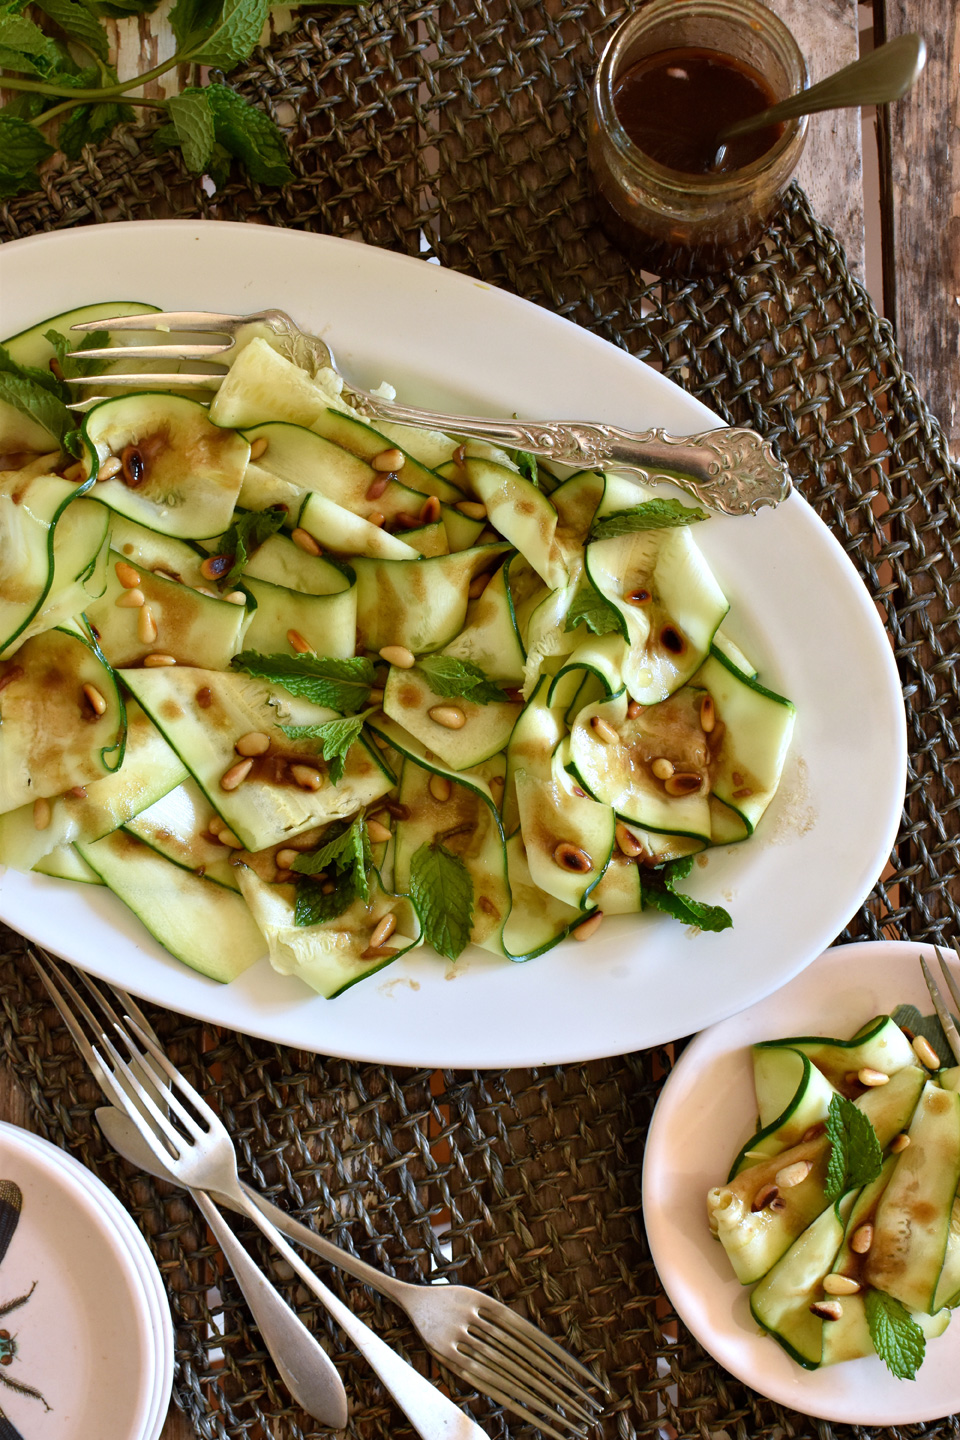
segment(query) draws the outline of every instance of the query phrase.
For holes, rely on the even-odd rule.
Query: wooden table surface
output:
[[[951,438],[960,433],[960,143],[960,7],[955,0],[876,0],[872,9],[853,0],[766,0],[791,28],[805,53],[813,82],[856,58],[863,45],[918,29],[928,43],[928,66],[911,94],[879,117],[879,186],[872,137],[873,116],[847,111],[813,117],[799,177],[819,218],[831,227],[845,248],[850,272],[868,284],[875,302],[893,323],[900,348],[931,409]],[[154,16],[117,23],[115,30],[121,76],[156,63],[172,53],[171,35],[165,21],[171,0],[165,0]],[[0,1117],[31,1128],[28,1098],[4,1068],[0,1066]],[[195,1432],[173,1406],[161,1440],[195,1440]],[[286,29],[289,12],[277,11],[271,24]],[[163,78],[173,89],[174,74]]]

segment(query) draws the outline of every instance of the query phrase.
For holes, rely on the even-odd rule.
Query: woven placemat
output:
[[[603,43],[624,12],[606,4],[448,2],[380,5],[304,23],[232,78],[288,129],[297,179],[282,191],[233,184],[213,195],[150,148],[151,129],[131,127],[46,179],[44,192],[0,207],[3,239],[97,220],[168,217],[243,219],[352,235],[462,270],[551,308],[650,362],[732,422],[750,424],[776,442],[808,499],[838,537],[883,612],[903,679],[911,758],[904,822],[888,872],[841,938],[945,939],[959,927],[956,577],[960,523],[947,444],[901,363],[891,332],[847,270],[842,252],[793,188],[759,251],[735,272],[701,283],[653,284],[632,269],[598,230],[585,181],[583,129],[590,78]],[[444,1274],[506,1298],[608,1375],[616,1396],[603,1433],[717,1440],[798,1436],[957,1436],[954,1421],[881,1432],[829,1425],[781,1410],[721,1371],[674,1320],[648,1256],[639,1205],[645,1127],[670,1057],[661,1051],[539,1071],[429,1075],[313,1057],[157,1012],[154,1020],[175,1059],[218,1103],[239,1141],[244,1171],[272,1197],[362,1256],[407,1279]],[[29,1088],[38,1128],[76,1153],[114,1188],[145,1229],[169,1281],[177,1331],[177,1397],[202,1437],[290,1440],[321,1433],[290,1405],[190,1204],[132,1173],[106,1149],[90,1116],[99,1098],[33,983],[16,937],[7,931],[0,973],[6,1059]],[[412,1433],[304,1291],[292,1289],[301,1314],[329,1340],[355,1402],[350,1432],[364,1440]],[[359,1285],[341,1287],[354,1309],[427,1374],[431,1363],[402,1315]],[[450,1383],[494,1438],[528,1433],[501,1410]],[[810,624],[829,628],[811,576]]]

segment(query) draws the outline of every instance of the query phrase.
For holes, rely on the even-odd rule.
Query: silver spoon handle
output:
[[[736,516],[756,513],[762,506],[779,504],[791,492],[791,482],[786,466],[777,458],[770,443],[751,430],[725,427],[686,437],[671,436],[659,428],[636,432],[601,423],[491,419],[423,411],[352,389],[344,392],[363,417],[443,430],[459,436],[483,440],[510,449],[519,449],[582,468],[605,467],[630,471],[648,486],[668,483],[684,489],[709,509]]]

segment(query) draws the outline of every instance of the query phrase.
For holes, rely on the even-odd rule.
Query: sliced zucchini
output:
[[[855,1093],[862,1088],[848,1078],[865,1067],[891,1075],[904,1068],[916,1068],[916,1056],[907,1037],[890,1016],[878,1016],[847,1041],[825,1037],[809,1036],[788,1037],[781,1040],[762,1042],[754,1046],[755,1065],[759,1055],[766,1051],[783,1047],[803,1052],[842,1094]]]
[[[284,535],[274,534],[258,547],[248,559],[243,572],[244,578],[253,578],[308,595],[324,596],[341,593],[355,582],[353,571],[346,566],[322,556],[317,557],[307,553]]]
[[[726,664],[730,666],[741,675],[749,679],[757,679],[757,669],[737,644],[729,636],[722,625],[715,633],[711,647],[711,654],[722,660]]]
[[[852,1193],[835,1206],[828,1207],[794,1243],[756,1288],[751,1297],[751,1313],[756,1321],[773,1336],[796,1362],[807,1369],[817,1368],[821,1364],[825,1321],[811,1310],[811,1305],[822,1298],[822,1281],[831,1270],[844,1236],[844,1223],[855,1198]]]
[[[720,743],[712,758],[712,789],[716,798],[738,813],[751,835],[775,793],[780,781],[795,722],[795,709],[791,703],[736,671],[723,659],[710,655],[697,673],[694,684],[705,688],[713,699],[716,717],[722,727]]]
[[[492,679],[503,685],[512,686],[523,685],[525,653],[517,628],[514,608],[507,579],[511,562],[509,558],[494,574],[480,595],[468,604],[464,627],[458,636],[445,647],[442,653],[475,663]]]
[[[420,741],[452,769],[458,771],[475,767],[505,747],[523,707],[519,703],[494,701],[482,704],[463,698],[444,698],[432,689],[425,673],[418,667],[404,670],[391,665],[384,689],[383,712]],[[439,707],[445,711],[457,710],[465,719],[460,728],[452,728],[431,717],[431,712]]]
[[[158,307],[141,302],[127,301],[110,301],[86,305],[60,313],[30,328],[3,342],[8,353],[18,364],[43,369],[49,368],[49,361],[57,355],[55,347],[46,337],[51,329],[73,341],[81,344],[83,336],[69,334],[73,325],[96,321],[105,321],[103,328],[109,332],[108,346],[142,344],[143,337],[137,333],[122,330],[110,331],[108,320],[121,316],[156,313]],[[122,359],[114,363],[94,362],[102,366],[100,373],[108,373],[112,370],[126,370],[139,362]]]
[[[544,893],[533,882],[525,856],[522,838],[518,833],[506,840],[508,881],[512,902],[511,911],[498,937],[492,936],[483,942],[483,947],[514,961],[525,961],[544,953],[558,944],[584,918],[582,910]]]
[[[586,702],[575,704],[585,679],[592,677],[598,682],[598,693],[593,699],[608,698],[623,691],[623,663],[625,656],[625,643],[618,633],[610,633],[603,636],[588,635],[563,661],[552,680],[548,700],[550,705],[569,709],[571,721]]]
[[[546,781],[554,778],[553,757],[566,732],[561,712],[547,705],[550,677],[544,674],[537,682],[535,689],[518,717],[507,746],[507,766],[502,810],[504,830],[507,835],[514,834],[520,823],[516,787],[516,776],[521,771]]]
[[[155,572],[195,589],[208,590],[213,588],[211,581],[203,574],[201,567],[207,556],[205,551],[186,541],[165,535],[138,524],[127,517],[104,507],[109,519],[112,548],[122,560],[137,570]],[[93,500],[97,498],[99,491],[95,489],[91,492]]]
[[[235,890],[240,888],[230,859],[238,852],[219,841],[211,830],[211,822],[216,826],[217,814],[198,785],[185,773],[185,778],[157,801],[126,821],[125,828],[176,864]]]
[[[305,594],[244,576],[243,585],[255,599],[256,607],[245,633],[245,648],[265,654],[285,653],[289,650],[291,633],[300,636],[318,656],[348,658],[353,656],[356,636],[356,586],[349,585],[338,593],[319,595]]]
[[[612,808],[588,797],[571,794],[554,780],[545,780],[520,769],[515,777],[521,832],[531,879],[545,893],[581,909],[594,904],[592,893],[608,866],[614,846],[615,817]]]
[[[395,445],[385,446],[382,434],[355,416],[333,408],[326,408],[311,423],[311,430],[369,463],[382,454],[386,448],[400,448],[404,456],[404,461],[398,472],[405,487],[424,495],[434,495],[443,502],[457,503],[463,500],[462,487],[443,478],[434,471],[417,461],[414,456]]]
[[[340,404],[341,381],[332,370],[323,370],[312,376],[281,354],[261,335],[252,334],[232,355],[229,373],[217,392],[210,406],[211,418],[216,425],[238,429],[251,427],[265,421],[291,422],[296,425],[307,425],[330,404]]]
[[[396,560],[411,560],[417,558],[418,550],[380,526],[371,523],[321,494],[312,493],[307,495],[300,510],[293,523],[313,536],[323,548],[337,554]]]
[[[832,1098],[838,1092],[812,1064],[807,1056],[784,1047],[773,1051],[755,1051],[755,1086],[760,1110],[758,1130],[746,1143],[736,1158],[730,1172],[731,1178],[750,1166],[768,1157],[776,1156],[800,1142],[809,1128],[825,1122]]]
[[[102,886],[104,882],[79,855],[71,844],[54,849],[39,859],[33,868],[35,872],[55,878]]]
[[[474,789],[496,814],[499,810],[499,800],[503,790],[502,775],[495,759],[474,769],[457,771],[443,762],[438,756],[404,728],[385,715],[375,714],[369,719],[369,728],[388,748],[387,755],[396,754],[403,760],[409,758],[428,772],[449,778],[454,783]]]
[[[518,550],[546,584],[552,588],[565,586],[568,581],[567,567],[555,538],[558,516],[550,500],[529,481],[514,471],[490,461],[466,458],[462,467],[470,487],[487,509],[489,524]]]
[[[507,545],[490,545],[431,558],[400,561],[359,558],[352,562],[357,578],[357,649],[375,653],[386,646],[403,646],[418,655],[441,648],[461,632],[467,611],[469,585],[476,575],[495,566],[498,557],[505,553]]]
[[[636,914],[642,910],[643,893],[641,869],[636,860],[624,854],[615,845],[606,869],[590,895],[591,903],[604,914]]]

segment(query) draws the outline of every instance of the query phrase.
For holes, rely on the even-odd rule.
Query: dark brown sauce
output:
[[[730,173],[757,160],[776,143],[784,127],[779,123],[729,141],[719,166],[715,166],[718,134],[725,126],[763,111],[778,99],[763,76],[738,58],[716,51],[683,47],[650,55],[625,71],[616,84],[613,97],[617,118],[634,144],[657,163],[687,174]]]

